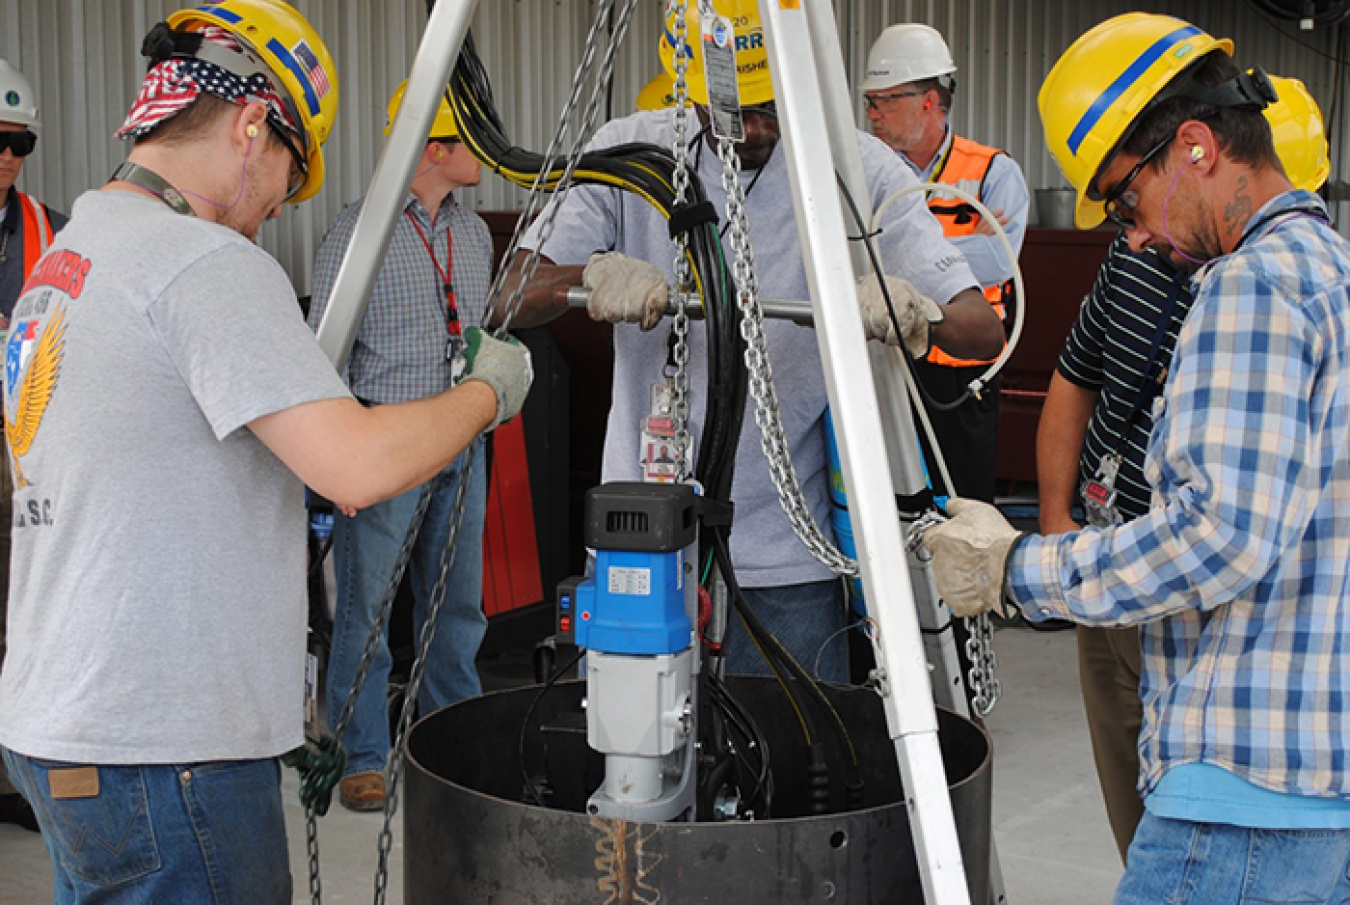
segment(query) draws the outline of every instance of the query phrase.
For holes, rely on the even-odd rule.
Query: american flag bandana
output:
[[[269,108],[271,117],[297,135],[304,135],[299,126],[287,112],[280,96],[265,75],[256,72],[246,79],[206,60],[176,57],[156,64],[146,73],[137,97],[115,137],[125,139],[139,137],[186,108],[203,92],[240,105],[256,100],[265,102]],[[237,53],[243,49],[229,32],[216,26],[207,26],[201,30],[204,38],[224,45]]]

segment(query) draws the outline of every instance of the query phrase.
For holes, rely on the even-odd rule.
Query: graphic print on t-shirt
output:
[[[5,434],[9,445],[15,489],[21,489],[31,483],[23,473],[20,461],[30,449],[59,379],[64,350],[65,324],[65,306],[59,298],[53,303],[50,318],[46,317],[52,293],[45,292],[23,298],[15,311],[15,318],[6,347],[4,421]]]

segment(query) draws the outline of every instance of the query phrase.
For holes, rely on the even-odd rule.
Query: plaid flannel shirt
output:
[[[1180,336],[1149,444],[1144,472],[1154,492],[1148,514],[1116,528],[1026,539],[1011,556],[1007,593],[1032,616],[1058,614],[1096,625],[1141,624],[1144,661],[1141,691],[1145,711],[1140,743],[1146,794],[1169,767],[1189,763],[1212,763],[1271,791],[1350,798],[1350,445],[1350,247],[1317,213],[1325,210],[1313,195],[1299,191],[1278,196],[1257,212],[1240,247],[1196,273],[1196,299]]]
[[[443,391],[451,387],[451,364],[447,359],[447,306],[442,280],[423,241],[409,219],[411,214],[431,242],[437,260],[443,268],[448,258],[447,241],[452,242],[452,280],[460,322],[464,328],[481,324],[491,280],[492,240],[484,220],[447,194],[433,222],[424,205],[410,193],[398,219],[343,375],[354,396],[376,404],[414,401]],[[332,223],[322,239],[315,262],[313,297],[308,317],[311,328],[317,331],[361,209],[361,200],[348,205]]]

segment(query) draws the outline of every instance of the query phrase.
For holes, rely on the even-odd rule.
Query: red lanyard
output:
[[[447,323],[447,331],[450,336],[457,337],[463,335],[456,304],[452,278],[452,269],[453,253],[451,233],[447,227],[447,260],[444,269],[437,259],[433,246],[421,227],[411,213],[405,209],[405,213],[426,248],[437,273],[442,280],[446,301]]]

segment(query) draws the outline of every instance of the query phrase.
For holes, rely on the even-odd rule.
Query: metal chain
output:
[[[404,765],[404,744],[416,707],[417,696],[425,673],[429,650],[436,633],[439,612],[444,604],[448,575],[456,559],[458,534],[462,524],[468,491],[482,443],[474,442],[463,457],[457,477],[456,495],[449,524],[447,544],[442,553],[439,574],[432,590],[427,614],[421,628],[416,652],[408,683],[405,689],[399,724],[386,768],[388,778],[382,827],[378,839],[378,862],[375,880],[375,905],[383,905],[387,891],[388,863],[393,840],[391,825],[398,806],[398,792]]]
[[[992,625],[987,612],[965,620],[968,635],[965,646],[967,657],[971,665],[968,674],[971,693],[971,707],[981,718],[988,715],[1001,697],[1001,684],[996,675],[997,662],[992,643],[993,635]]]
[[[338,720],[332,731],[335,746],[340,748],[379,645],[383,639],[400,583],[433,493],[434,478],[423,487],[398,554],[388,583],[382,595],[376,618],[362,651],[351,687]],[[315,807],[311,802],[306,808],[307,847],[309,859],[309,886],[312,905],[321,905],[321,886]]]
[[[688,257],[688,234],[683,232],[674,238],[676,252],[673,264],[675,314],[673,326],[674,342],[673,355],[675,363],[673,406],[678,481],[687,482],[692,474],[690,458],[688,361],[689,357],[688,334],[689,330],[688,301],[692,286],[691,269]],[[688,109],[687,71],[689,59],[684,50],[687,46],[686,0],[676,0],[674,11],[676,26],[674,135],[672,145],[675,168],[673,176],[675,199],[674,207],[678,210],[688,199],[691,185],[688,167]]]
[[[579,127],[575,132],[553,200],[546,210],[540,224],[537,244],[530,251],[515,287],[502,311],[501,330],[505,330],[523,304],[525,288],[535,275],[540,263],[541,251],[551,236],[557,214],[570,187],[572,177],[595,123],[607,85],[612,75],[616,53],[626,34],[637,0],[626,0],[615,23]],[[558,125],[544,154],[545,164],[536,178],[503,261],[509,264],[519,247],[520,239],[542,204],[548,170],[572,125],[572,117],[583,87],[593,68],[602,22],[609,18],[615,0],[600,0],[568,98],[560,115]],[[500,267],[489,293],[486,311],[494,311],[511,267]]]
[[[745,359],[749,375],[749,388],[756,404],[755,419],[761,434],[761,443],[782,508],[798,537],[813,557],[839,575],[857,576],[857,563],[843,554],[823,535],[806,502],[791,457],[781,420],[763,326],[763,316],[757,294],[758,290],[744,204],[744,192],[740,182],[740,164],[731,142],[718,141],[718,154],[723,164],[722,183],[727,198],[726,213],[733,252],[732,273],[737,293],[737,303],[742,315],[741,333],[746,343]]]
[[[971,708],[980,717],[987,716],[1001,697],[1001,683],[997,676],[997,660],[993,646],[993,629],[988,613],[965,619],[967,634],[965,651],[970,667],[967,673],[967,680],[971,693]],[[910,526],[906,539],[906,548],[912,554],[925,561],[932,560],[922,545],[923,534],[929,528],[946,520],[937,511],[929,510],[919,515]]]

